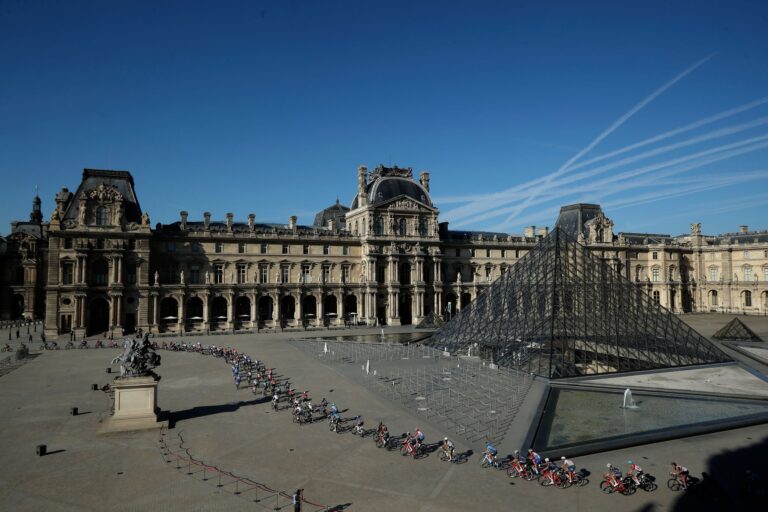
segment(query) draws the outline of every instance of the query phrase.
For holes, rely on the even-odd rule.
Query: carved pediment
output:
[[[123,196],[115,187],[102,183],[95,188],[88,191],[86,193],[87,198],[101,202],[108,202],[123,201]]]

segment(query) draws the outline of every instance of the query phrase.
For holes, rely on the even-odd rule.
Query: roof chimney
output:
[[[529,238],[534,238],[535,236],[536,226],[530,226],[525,228],[524,229],[524,237]]]
[[[187,225],[188,213],[187,211],[182,211],[180,212],[181,222],[181,230],[185,230],[187,229]]]
[[[227,213],[226,216],[226,221],[227,229],[232,232],[233,222],[233,217],[234,217],[233,213]]]
[[[366,191],[367,181],[367,167],[362,165],[358,167],[358,207],[367,205],[367,195]]]
[[[297,216],[294,215],[289,217],[289,223],[288,225],[289,229],[294,230],[295,232],[297,225]]]
[[[256,216],[254,213],[250,213],[248,216],[248,226],[251,231],[253,231],[255,226],[255,220]]]
[[[748,226],[746,225],[741,225],[739,228],[739,233],[742,234],[747,234],[748,232]]]
[[[210,227],[211,212],[210,214],[210,212],[204,212],[203,217],[204,215],[204,227],[207,231]]]

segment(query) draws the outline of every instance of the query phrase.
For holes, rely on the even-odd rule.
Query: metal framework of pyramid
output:
[[[438,316],[433,313],[430,313],[420,321],[416,326],[417,329],[436,329],[445,325],[445,322]]]
[[[615,271],[560,229],[556,228],[458,315],[433,335],[430,344],[452,353],[480,356],[502,365],[551,379],[726,362],[729,358],[713,344],[649,297],[638,287]]]
[[[733,318],[732,320],[713,335],[714,338],[722,340],[753,341],[760,342],[764,341],[738,318]]]

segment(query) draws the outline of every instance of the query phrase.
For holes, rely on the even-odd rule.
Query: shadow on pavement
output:
[[[265,397],[248,401],[233,402],[225,404],[206,406],[199,406],[184,410],[178,411],[161,411],[159,417],[160,421],[168,420],[168,428],[172,430],[178,422],[190,419],[208,416],[216,414],[234,412],[242,407],[262,404],[270,402],[269,397]]]

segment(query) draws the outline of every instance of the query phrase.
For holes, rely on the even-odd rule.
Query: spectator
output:
[[[301,504],[303,500],[303,489],[297,489],[293,496],[292,497],[292,501],[294,508],[294,512],[301,512]]]

